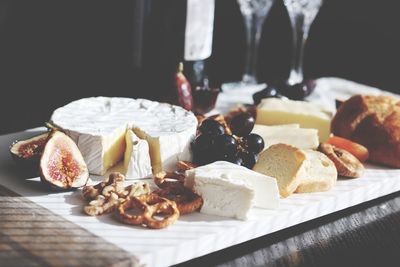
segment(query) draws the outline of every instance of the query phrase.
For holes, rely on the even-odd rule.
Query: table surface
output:
[[[400,193],[396,193],[293,227],[199,258],[177,265],[178,266],[398,266],[400,243]],[[0,252],[1,266],[58,266],[62,265],[83,266],[128,266],[131,259],[127,253],[108,243],[104,243],[101,239],[70,223],[63,221],[61,226],[50,228],[35,217],[40,214],[39,218],[49,221],[60,221],[55,215],[0,186]],[[15,241],[15,236],[24,237],[27,233],[34,232],[35,238],[44,237],[51,243],[52,249],[51,261],[45,261],[36,255],[35,250],[46,251],[44,240],[33,242],[24,247],[19,245],[20,240]],[[17,209],[30,215],[16,219],[14,210]],[[74,241],[82,244],[79,251],[69,245]],[[65,240],[70,236],[78,236],[77,240]],[[58,253],[56,248],[61,245],[64,252]],[[10,213],[14,213],[15,218],[10,218]],[[94,257],[81,257],[88,254]],[[7,208],[11,202],[13,208]],[[9,238],[11,232],[14,236]]]
[[[256,266],[337,266],[338,264],[348,266],[358,266],[379,263],[388,263],[380,266],[385,266],[398,257],[398,249],[400,236],[398,227],[400,204],[400,193],[396,193],[338,212],[279,231],[209,255],[186,262],[181,265],[189,265]],[[61,265],[78,266],[84,265],[99,266],[129,266],[135,264],[137,259],[122,249],[71,222],[33,202],[0,185],[0,239],[0,266],[57,266]],[[220,98],[218,107],[223,111],[229,105],[229,101],[237,101],[231,98]],[[373,89],[365,88],[370,93],[380,93]],[[242,102],[246,102],[246,98],[241,98]]]
[[[335,266],[347,267],[362,266],[400,266],[400,191],[381,198],[292,227],[203,257],[186,262],[175,266],[302,266],[306,267]]]

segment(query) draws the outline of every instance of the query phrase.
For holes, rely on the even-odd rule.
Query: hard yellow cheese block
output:
[[[262,100],[262,101],[257,108],[256,124],[271,125],[291,124],[295,123],[299,124],[301,128],[309,128],[318,130],[319,140],[321,142],[325,141],[329,138],[330,132],[330,125],[333,114],[317,104],[301,101],[296,101],[284,99],[272,98],[267,98]]]
[[[318,130],[314,129],[309,129],[299,128],[299,124],[293,124],[272,126],[268,126],[264,125],[256,124],[251,132],[261,136],[264,140],[265,146],[265,150],[272,145],[281,143],[288,144],[301,149],[316,149],[319,144],[318,134]]]

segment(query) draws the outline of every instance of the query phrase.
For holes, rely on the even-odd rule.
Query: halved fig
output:
[[[50,136],[45,146],[40,162],[40,176],[42,181],[55,189],[65,190],[78,188],[86,185],[89,175],[88,169],[82,155],[74,141],[65,134],[59,131],[53,131]]]
[[[49,136],[49,131],[44,133],[40,134],[25,140],[18,140],[14,141],[10,147],[10,152],[13,158],[17,165],[21,167],[21,170],[38,174],[39,168],[39,162],[44,148],[46,143]]]

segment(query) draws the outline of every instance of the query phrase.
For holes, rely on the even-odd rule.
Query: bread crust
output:
[[[298,162],[301,162],[290,182],[287,183],[286,187],[280,187],[280,194],[282,198],[285,198],[289,196],[294,193],[299,186],[301,181],[301,177],[305,176],[305,171],[302,167],[304,162],[306,158],[306,156],[303,151],[299,149],[289,145],[285,144],[277,144],[280,146],[286,146],[289,150],[293,150],[294,151],[294,155]]]
[[[331,130],[335,135],[350,139],[349,138],[354,131],[361,120],[362,121],[369,113],[368,108],[366,104],[361,95],[355,95],[340,105],[338,110],[331,123]]]
[[[363,145],[368,148],[370,154],[369,158],[371,162],[382,164],[393,167],[400,168],[400,101],[390,96],[367,96],[357,95],[352,97],[340,106],[332,122],[332,130],[333,134],[352,140]]]

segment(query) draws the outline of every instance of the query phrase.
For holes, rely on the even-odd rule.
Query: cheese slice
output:
[[[87,165],[90,173],[99,175],[103,175],[110,168],[123,159],[124,152],[126,148],[125,136],[126,132],[126,127],[119,127],[111,131],[105,135],[87,134],[83,134],[79,132],[70,130],[63,128],[64,131],[74,140],[82,154]]]
[[[132,130],[127,130],[126,137],[126,148],[124,156],[124,167],[126,179],[134,179],[143,178],[147,177],[152,174],[152,168],[150,156],[149,151],[149,146],[146,140],[142,140],[135,135]]]
[[[157,173],[164,170],[175,170],[177,162],[181,160],[191,161],[192,156],[190,150],[190,143],[193,138],[196,131],[197,126],[187,131],[183,131],[171,134],[169,133],[163,134],[159,134],[156,132],[147,132],[139,128],[132,128],[135,132],[140,138],[145,139],[148,143],[150,147],[150,152],[152,165],[153,169],[153,173]]]
[[[51,117],[51,122],[65,131],[77,144],[86,162],[90,173],[102,175],[112,166],[123,159],[126,147],[125,133],[127,129],[132,129],[139,137],[148,141],[153,171],[168,170],[174,170],[178,160],[191,160],[190,143],[196,134],[197,120],[193,113],[177,106],[143,99],[100,97],[93,97],[78,100],[55,110]]]
[[[262,208],[271,209],[275,209],[279,207],[279,193],[276,179],[258,173],[241,166],[231,163],[223,161],[218,161],[213,163],[190,170],[186,172],[185,186],[190,188],[203,197],[204,203],[200,211],[203,213],[242,219],[246,219],[249,211],[252,205]]]
[[[314,129],[294,128],[300,124],[293,124],[277,126],[269,126],[258,124],[256,124],[251,132],[261,136],[264,140],[265,146],[265,150],[272,145],[281,143],[288,144],[301,149],[316,149],[319,145],[318,130]]]
[[[296,128],[296,129],[300,128],[300,125],[296,123],[292,124],[288,124],[276,125],[267,126],[270,128],[283,128],[281,127],[288,128],[292,128],[290,129]],[[258,126],[261,126],[261,124],[258,124]],[[254,125],[257,126],[257,124]]]
[[[256,124],[273,125],[296,123],[300,124],[300,128],[312,128],[318,130],[319,140],[321,142],[325,141],[329,138],[330,132],[330,125],[333,113],[316,104],[303,101],[296,101],[284,99],[271,98],[267,98],[262,100],[262,101],[257,108]]]

